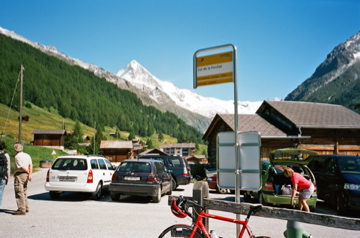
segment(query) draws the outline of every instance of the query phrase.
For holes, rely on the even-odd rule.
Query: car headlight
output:
[[[344,189],[353,190],[360,190],[360,185],[358,184],[353,184],[345,183],[344,185]]]

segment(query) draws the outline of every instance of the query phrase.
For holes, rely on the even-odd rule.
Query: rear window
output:
[[[52,167],[52,169],[61,170],[87,170],[87,166],[86,159],[80,159],[66,158],[62,158],[56,160]]]
[[[123,172],[138,172],[151,173],[151,164],[147,162],[122,162],[117,169],[118,171]]]

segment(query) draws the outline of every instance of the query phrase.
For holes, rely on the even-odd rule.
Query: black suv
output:
[[[147,155],[142,155],[138,158],[141,159],[147,159],[158,160],[163,161],[169,173],[171,173],[172,177],[173,177],[172,186],[173,190],[179,186],[180,185],[186,185],[190,183],[191,179],[190,167],[187,162],[185,158],[179,156],[175,156],[153,155],[149,154]]]
[[[360,156],[342,155],[319,155],[309,166],[314,174],[317,182],[317,189],[318,197],[331,204],[335,204],[338,213],[342,214],[347,210],[360,210]]]
[[[115,171],[112,177],[112,180],[110,184],[110,191],[111,199],[115,201],[119,200],[121,195],[126,195],[147,196],[152,197],[152,200],[157,203],[160,202],[161,198],[163,194],[172,195],[172,186],[171,182],[172,178],[170,173],[168,173],[163,162],[154,160],[140,160],[129,159],[121,162]]]

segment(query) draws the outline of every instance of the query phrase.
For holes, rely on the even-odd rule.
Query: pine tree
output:
[[[160,131],[158,135],[158,139],[159,141],[163,141],[164,140],[164,136],[162,132]]]
[[[135,139],[135,133],[134,132],[130,132],[129,137],[128,135],[128,140],[132,140]]]

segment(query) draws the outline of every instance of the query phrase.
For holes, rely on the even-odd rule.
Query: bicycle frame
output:
[[[209,231],[206,228],[202,221],[204,217],[205,218],[208,218],[229,222],[236,224],[241,224],[242,228],[239,234],[238,238],[242,238],[246,230],[249,236],[250,237],[254,237],[250,228],[248,225],[249,221],[249,217],[248,217],[244,220],[239,220],[221,216],[216,215],[207,213],[201,210],[194,224],[192,232],[189,238],[193,238],[197,230],[200,229],[204,237],[209,238],[211,238]]]

